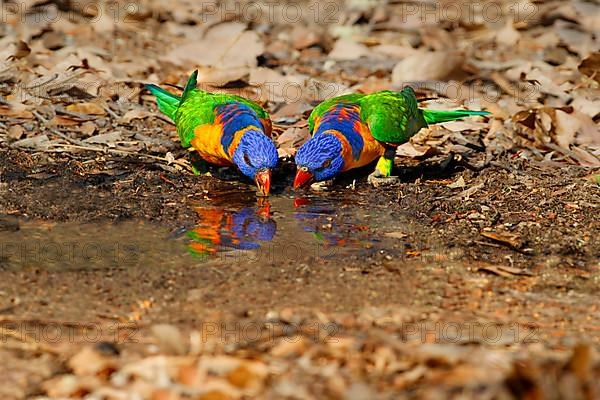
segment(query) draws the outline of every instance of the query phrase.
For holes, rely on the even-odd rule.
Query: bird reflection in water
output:
[[[339,212],[333,205],[326,202],[316,202],[310,199],[303,197],[296,197],[294,200],[294,207],[296,210],[294,217],[299,223],[304,231],[310,233],[319,242],[325,246],[332,247],[357,246],[361,243],[360,237],[357,236],[357,232],[364,232],[368,230],[368,226],[345,222],[340,223],[340,219],[335,216]]]
[[[267,199],[261,197],[255,207],[244,207],[237,211],[232,211],[217,207],[213,208],[196,207],[195,211],[198,217],[198,223],[195,228],[187,232],[187,236],[191,239],[188,249],[191,254],[204,258],[211,256],[223,251],[232,250],[250,250],[260,248],[260,242],[271,241],[275,236],[277,228],[276,222],[271,217],[270,205]]]

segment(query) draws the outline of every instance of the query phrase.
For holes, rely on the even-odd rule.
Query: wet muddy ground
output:
[[[568,352],[578,342],[600,344],[598,300],[600,240],[598,185],[590,180],[590,170],[575,167],[549,170],[507,162],[505,167],[491,167],[477,173],[459,168],[429,176],[425,173],[388,188],[373,189],[360,174],[344,178],[324,191],[294,192],[281,182],[270,199],[257,199],[251,187],[239,182],[161,171],[141,165],[123,163],[103,174],[101,163],[54,162],[40,169],[30,155],[11,151],[2,158],[1,199],[2,220],[0,266],[0,293],[7,304],[0,304],[2,327],[48,341],[41,333],[58,329],[63,334],[51,344],[68,354],[89,341],[82,333],[97,328],[97,337],[126,346],[131,331],[144,342],[150,327],[158,323],[172,324],[187,332],[215,321],[257,321],[273,315],[308,312],[349,316],[372,309],[377,313],[398,312],[418,328],[410,333],[423,339],[429,330],[438,341],[455,334],[439,327],[451,323],[460,325],[460,342],[480,342],[485,347],[542,348]],[[18,367],[10,373],[24,378],[21,390],[35,392],[39,382],[57,369],[54,357],[39,361],[48,371],[32,373]],[[21,358],[16,352],[0,350],[18,365]],[[489,323],[500,335],[489,341]]]
[[[269,399],[600,399],[600,314],[598,302],[600,243],[600,136],[598,4],[584,0],[470,2],[368,1],[86,1],[11,1],[0,4],[0,377],[0,399]],[[307,116],[317,103],[337,95],[399,89],[412,85],[423,108],[488,110],[491,116],[441,124],[425,129],[399,148],[396,172],[401,182],[388,188],[373,188],[365,182],[370,168],[342,177],[329,187],[299,192],[290,189],[294,168],[290,158],[308,137]],[[194,69],[199,69],[199,87],[213,92],[238,94],[262,104],[272,117],[274,142],[283,161],[275,174],[272,197],[258,200],[251,183],[231,169],[208,168],[209,176],[192,174],[189,151],[182,149],[174,126],[158,109],[143,85],[151,82],[178,94]]]

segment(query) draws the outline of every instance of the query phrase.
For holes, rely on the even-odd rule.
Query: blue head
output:
[[[233,161],[238,167],[242,173],[255,181],[261,193],[265,196],[269,194],[271,179],[271,170],[278,164],[278,154],[275,146],[272,140],[259,130],[249,130],[243,134],[233,156]]]
[[[322,133],[312,137],[310,140],[300,147],[295,157],[295,162],[297,166],[297,173],[294,182],[294,188],[302,187],[307,185],[313,181],[321,181],[331,179],[342,171],[344,166],[344,161],[342,153],[342,144],[339,138],[331,134]]]

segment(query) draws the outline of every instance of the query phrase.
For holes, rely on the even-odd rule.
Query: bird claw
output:
[[[400,180],[398,176],[384,176],[377,170],[376,170],[368,176],[368,182],[375,187],[387,186],[396,183]]]

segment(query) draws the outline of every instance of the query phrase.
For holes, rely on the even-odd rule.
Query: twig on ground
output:
[[[69,137],[61,132],[53,128],[52,128],[48,125],[48,121],[40,114],[35,110],[33,110],[32,113],[44,126],[45,128],[55,135],[58,136],[63,139],[70,143],[77,145],[83,145],[83,142],[80,141],[76,139],[73,139]]]

